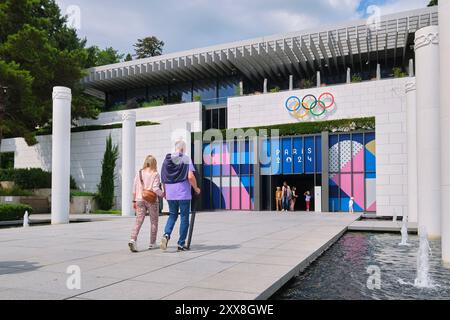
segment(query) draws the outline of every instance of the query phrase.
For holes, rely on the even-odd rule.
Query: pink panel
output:
[[[367,210],[367,211],[374,212],[377,210],[376,202],[374,202]]]
[[[364,174],[354,174],[353,177],[353,196],[355,200],[356,204],[357,204],[362,208],[364,208],[364,200],[365,198],[364,193],[365,183]]]
[[[356,172],[364,172],[364,154],[365,150],[363,149],[355,155],[353,159],[353,171]]]
[[[239,210],[240,208],[240,188],[238,187],[232,187],[231,190],[232,194],[232,198],[231,207],[233,210]]]
[[[248,192],[246,188],[245,187],[241,187],[241,209],[244,210],[250,210],[250,197]]]
[[[230,208],[231,210],[230,201],[230,187],[222,187],[222,195],[224,199],[225,203],[225,209],[229,210]]]
[[[350,174],[341,174],[341,179],[339,187],[341,188],[341,190],[345,192],[348,196],[352,196],[351,181],[352,183],[352,175]],[[342,195],[341,196],[342,198]]]

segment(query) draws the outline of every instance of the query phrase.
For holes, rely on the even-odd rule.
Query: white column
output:
[[[441,111],[440,115],[441,119],[441,137],[444,137],[441,141],[441,155],[442,153],[441,164],[442,171],[441,208],[442,256],[445,265],[450,265],[450,0],[439,0],[439,17],[440,61],[440,103]]]
[[[351,83],[351,69],[349,68],[347,68],[347,76],[346,83],[349,84]]]
[[[321,75],[320,71],[317,71],[317,86],[318,88],[321,87]]]
[[[136,154],[136,113],[133,111],[129,111],[124,113],[122,118],[123,122],[122,133],[122,201],[122,216],[126,216],[130,217],[135,215],[134,210],[132,207],[132,194],[134,178],[136,173],[136,164],[135,160]]]
[[[52,224],[67,224],[70,220],[70,155],[71,133],[71,99],[72,101],[71,89],[64,87],[53,87],[53,105],[52,128],[52,181],[51,204],[51,220]]]
[[[408,148],[407,152],[408,156],[408,183],[407,187],[408,195],[408,206],[407,213],[408,221],[413,222],[417,222],[418,217],[417,214],[418,199],[417,184],[418,184],[417,177],[417,118],[416,95],[416,86],[415,79],[412,78],[407,81],[405,88],[406,94],[407,128],[407,144]]]
[[[408,71],[409,73],[409,77],[414,77],[414,61],[415,60],[411,59],[409,61],[409,67]]]
[[[241,81],[239,82],[240,96],[243,96],[244,94],[244,86],[243,81]]]
[[[418,190],[418,221],[419,227],[425,227],[430,238],[435,239],[440,237],[441,233],[440,217],[441,207],[441,142],[439,96],[439,47],[438,26],[428,26],[417,31],[415,37],[416,73],[417,107],[417,118]]]
[[[263,91],[264,95],[266,93],[268,93],[268,80],[266,79],[264,79]]]
[[[292,91],[294,86],[294,79],[293,75],[290,75],[289,78],[289,90]]]
[[[381,68],[380,64],[377,64],[377,68],[376,75],[377,80],[381,80]]]

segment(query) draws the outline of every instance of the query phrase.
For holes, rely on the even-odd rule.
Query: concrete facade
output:
[[[299,121],[291,116],[284,106],[288,97],[295,95],[300,97],[310,94],[317,96],[328,91],[334,95],[336,103],[334,108],[318,119],[306,119],[302,121],[332,120],[365,117],[376,117],[377,181],[377,214],[383,216],[401,216],[407,213],[407,172],[408,168],[407,145],[406,99],[405,88],[408,78],[393,79],[347,84],[326,87],[250,96],[230,98],[228,102],[228,128],[236,128],[289,123],[295,123]]]

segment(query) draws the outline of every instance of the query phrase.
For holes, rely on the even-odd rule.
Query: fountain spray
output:
[[[402,239],[400,244],[398,245],[403,246],[409,246],[408,241],[408,217],[406,216],[404,217],[403,218],[403,224],[401,229],[401,233]]]
[[[430,249],[426,227],[422,225],[419,228],[419,233],[420,241],[418,254],[417,259],[417,277],[415,280],[415,286],[419,288],[427,288],[431,287],[431,280],[429,274],[429,257],[431,249]]]
[[[29,227],[29,214],[27,210],[24,215],[23,223],[23,227],[25,228]]]

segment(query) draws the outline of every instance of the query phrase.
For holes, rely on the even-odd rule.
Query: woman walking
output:
[[[157,237],[159,213],[159,198],[164,197],[164,193],[161,189],[161,181],[159,173],[157,171],[157,160],[151,155],[145,159],[143,167],[137,174],[134,181],[134,185],[133,198],[134,196],[133,207],[136,209],[137,213],[135,225],[132,232],[131,239],[129,243],[129,247],[132,252],[137,252],[137,238],[143,223],[147,214],[150,216],[150,242],[149,249],[152,249],[156,247],[155,245]]]
[[[288,211],[289,209],[289,205],[291,198],[292,194],[290,186],[285,182],[283,183],[282,192],[282,211]]]
[[[298,196],[297,194],[296,187],[292,187],[292,194],[290,202],[290,211],[295,211],[295,207],[297,200]]]

